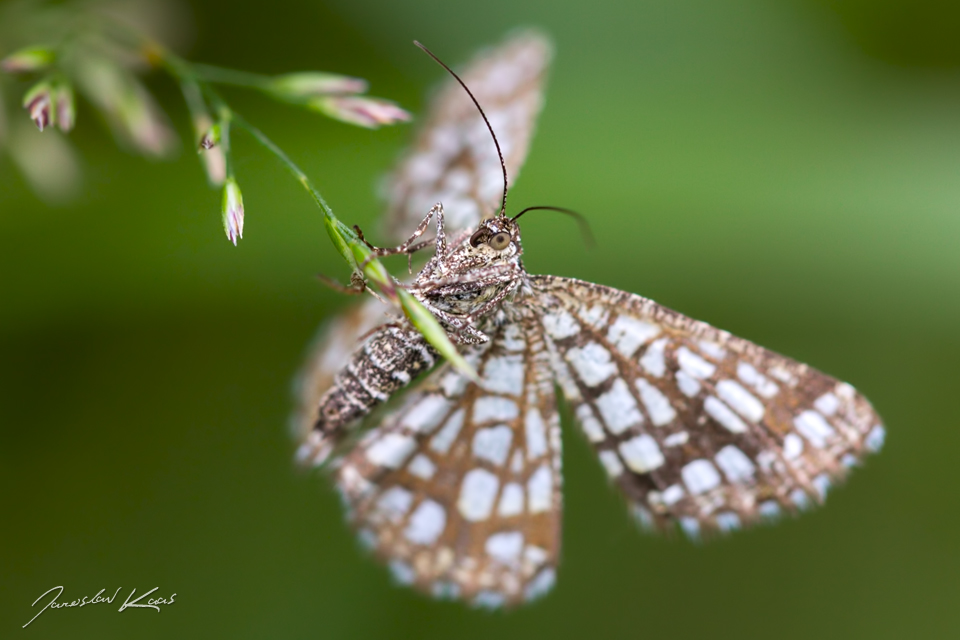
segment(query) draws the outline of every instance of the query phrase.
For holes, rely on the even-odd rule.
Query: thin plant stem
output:
[[[191,66],[196,77],[203,81],[263,90],[269,90],[271,79],[267,76],[243,71],[224,68],[206,64],[192,63]]]
[[[324,225],[331,240],[345,261],[355,270],[362,269],[363,275],[377,286],[384,297],[399,308],[412,324],[443,357],[470,379],[477,380],[477,374],[458,351],[439,322],[427,308],[408,291],[397,283],[368,246],[360,240],[355,231],[340,221],[308,177],[291,158],[261,131],[232,110],[208,82],[219,82],[269,90],[264,84],[262,76],[204,65],[194,65],[180,58],[152,40],[141,38],[139,44],[141,50],[150,60],[154,60],[184,87],[191,86],[184,94],[197,93],[192,89],[200,89],[201,100],[187,107],[201,109],[204,95],[221,121],[221,139],[226,159],[226,176],[233,178],[233,164],[231,160],[229,130],[231,122],[245,130],[260,144],[279,159],[293,176],[311,196],[324,215]]]

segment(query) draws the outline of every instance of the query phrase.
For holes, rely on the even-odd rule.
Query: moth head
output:
[[[518,224],[504,216],[497,216],[482,221],[475,232],[471,235],[467,243],[473,251],[491,258],[509,258],[522,253],[519,228]]]

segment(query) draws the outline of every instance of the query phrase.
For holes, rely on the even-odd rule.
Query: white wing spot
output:
[[[778,519],[781,514],[781,506],[774,500],[768,500],[761,503],[758,507],[758,512],[762,518],[769,521]]]
[[[397,522],[401,520],[410,508],[413,498],[412,492],[398,486],[394,486],[383,492],[377,501],[377,515],[387,519],[388,521]]]
[[[622,378],[617,378],[607,392],[599,396],[595,401],[608,431],[615,435],[620,433],[633,426],[641,423],[643,419],[636,402],[626,383]]]
[[[662,338],[655,341],[648,346],[639,361],[641,366],[651,375],[655,377],[661,377],[664,375],[666,368],[664,352],[668,342],[668,338]]]
[[[519,514],[523,511],[524,493],[522,486],[516,483],[509,483],[504,486],[500,501],[498,508],[498,514],[502,517],[508,517]]]
[[[506,600],[506,595],[493,591],[485,590],[477,593],[472,603],[476,607],[487,609],[495,609],[503,606]]]
[[[714,459],[717,465],[723,472],[729,481],[733,483],[752,479],[756,470],[755,466],[747,455],[734,445],[726,445],[715,455]]]
[[[465,474],[462,484],[457,506],[462,516],[468,521],[480,521],[488,518],[492,510],[499,486],[499,481],[495,475],[485,469],[475,468]]]
[[[370,493],[375,489],[375,485],[362,476],[355,466],[346,463],[340,470],[339,477],[338,486],[341,490],[354,497],[363,497]]]
[[[719,361],[726,357],[726,350],[724,349],[718,344],[714,342],[705,340],[702,340],[698,342],[699,349],[707,356],[716,361]]]
[[[460,597],[460,586],[449,581],[435,581],[431,588],[431,593],[435,598],[443,600],[453,600]]]
[[[509,454],[513,435],[512,430],[506,425],[499,425],[490,428],[478,429],[475,433],[472,444],[472,452],[475,457],[486,460],[497,466],[503,465],[506,461]]]
[[[582,347],[573,347],[567,352],[565,357],[572,365],[585,385],[595,387],[617,372],[617,365],[611,361],[610,353],[597,342],[591,342]]]
[[[552,475],[548,466],[545,464],[541,466],[532,474],[527,483],[529,512],[536,513],[549,510],[552,502]]]
[[[803,440],[795,433],[791,432],[784,437],[783,446],[783,454],[785,459],[792,460],[801,455],[804,447]]]
[[[668,435],[663,441],[663,446],[670,447],[679,446],[687,443],[689,439],[689,433],[686,431],[681,431]]]
[[[716,388],[717,395],[728,405],[745,418],[753,422],[757,422],[763,417],[765,409],[763,403],[745,389],[737,382],[730,380],[722,380],[717,383]]]
[[[832,426],[818,413],[812,410],[808,410],[803,412],[793,420],[795,426],[798,432],[802,435],[814,446],[821,449],[825,447],[827,439],[833,436],[835,432]]]
[[[874,426],[867,436],[864,442],[864,445],[867,450],[871,452],[878,452],[883,446],[885,439],[885,430],[883,426],[878,424]]]
[[[446,396],[450,398],[455,398],[461,396],[469,381],[466,377],[456,371],[451,371],[442,378],[440,385]]]
[[[411,437],[394,433],[387,433],[373,443],[366,451],[366,457],[371,463],[392,469],[398,469],[412,453],[416,447],[416,441]]]
[[[413,568],[408,564],[400,560],[392,560],[388,566],[393,578],[398,584],[405,585],[413,584],[415,580],[416,574]]]
[[[429,499],[423,501],[412,513],[404,534],[407,539],[416,544],[431,545],[437,540],[444,530],[446,523],[446,513],[444,509],[439,503]]]
[[[430,447],[439,453],[443,454],[447,453],[458,435],[464,421],[465,411],[462,408],[450,416],[442,428],[431,440]]]
[[[589,405],[580,403],[575,412],[583,430],[591,442],[601,442],[605,440],[606,436],[599,421],[595,417],[593,412]]]
[[[510,469],[514,474],[518,474],[522,471],[524,466],[523,459],[523,453],[518,447],[513,454],[510,465]]]
[[[615,452],[611,450],[605,450],[598,453],[602,464],[611,478],[615,478],[624,472],[624,468]]]
[[[778,386],[756,370],[750,363],[740,362],[737,368],[737,375],[741,381],[754,389],[763,397],[769,398],[777,394],[779,390]]]
[[[364,528],[358,531],[357,536],[360,543],[363,548],[369,551],[376,549],[378,542],[376,534],[372,530]]]
[[[683,480],[691,494],[700,494],[719,486],[721,479],[720,475],[709,461],[704,459],[698,459],[689,463],[682,468],[681,473]]]
[[[716,521],[718,529],[722,532],[727,533],[741,529],[741,522],[739,517],[735,512],[726,511],[716,515]]]
[[[607,323],[609,315],[609,311],[601,304],[597,304],[582,312],[583,319],[591,326],[597,329],[602,329]]]
[[[681,346],[676,352],[677,357],[680,368],[692,376],[696,378],[704,379],[712,376],[716,369],[715,366],[691,351],[686,346]]]
[[[518,416],[519,411],[516,403],[510,399],[494,396],[484,396],[477,399],[474,405],[473,414],[473,418],[474,422],[479,424],[490,421],[510,422]]]
[[[407,471],[413,475],[425,480],[432,478],[436,470],[435,464],[424,454],[419,454],[411,460],[407,467]]]
[[[682,530],[689,540],[693,542],[700,542],[700,523],[696,518],[687,516],[677,519]]]
[[[809,496],[801,489],[797,488],[790,493],[790,500],[799,510],[804,511],[811,507]]]
[[[770,368],[768,372],[770,376],[792,387],[796,385],[797,381],[796,377],[783,367],[781,366],[775,366]]]
[[[663,504],[669,507],[675,504],[684,497],[685,493],[684,489],[678,483],[670,486],[662,492],[661,497]]]
[[[824,472],[815,477],[812,481],[812,484],[818,493],[821,499],[822,500],[826,498],[828,491],[831,486],[831,482],[828,474]]]
[[[524,376],[524,368],[521,355],[505,355],[490,358],[484,367],[483,388],[489,392],[510,395],[519,395],[523,388]]]
[[[518,565],[525,541],[522,533],[518,531],[508,531],[494,534],[487,538],[484,547],[487,554],[499,563],[510,566]]]
[[[638,378],[636,383],[641,399],[654,426],[663,426],[673,421],[676,417],[676,412],[665,395],[659,389],[652,385],[646,380],[642,378]]]
[[[526,347],[526,343],[521,328],[518,324],[509,324],[505,327],[502,339],[502,343],[506,351],[523,351]]]
[[[682,370],[678,370],[675,375],[679,387],[682,393],[688,397],[695,397],[700,392],[701,386],[697,380]]]
[[[528,410],[525,416],[525,424],[526,450],[527,458],[531,460],[539,457],[547,453],[546,427],[545,426],[539,410],[534,407]]]
[[[704,402],[704,410],[722,426],[732,433],[744,433],[748,430],[747,426],[733,411],[717,398],[713,396],[708,396]]]
[[[545,314],[542,321],[545,329],[549,335],[555,339],[562,339],[570,337],[580,332],[580,327],[574,318],[567,312],[563,310],[556,313]]]
[[[636,437],[621,443],[618,448],[623,459],[627,466],[636,473],[646,473],[656,469],[664,464],[665,459],[656,442],[652,437],[646,434],[642,434]]]
[[[828,417],[834,415],[838,409],[840,403],[838,397],[829,391],[814,401],[814,406],[819,412]]]
[[[404,416],[401,423],[411,429],[424,433],[428,433],[439,424],[440,420],[445,416],[452,406],[452,402],[440,395],[432,394],[424,397],[411,408]]]
[[[650,511],[644,507],[638,504],[634,504],[631,509],[631,513],[637,522],[641,529],[647,532],[652,532],[656,531],[656,523]]]
[[[546,594],[554,586],[556,579],[556,574],[554,569],[549,567],[544,569],[532,580],[528,584],[524,593],[526,600],[533,600]]]
[[[661,330],[659,326],[628,316],[620,315],[617,319],[609,328],[607,335],[607,339],[614,344],[618,352],[627,358],[632,357],[639,347],[658,335]]]
[[[524,551],[524,561],[534,568],[541,566],[548,558],[548,552],[542,548],[535,545],[527,545]]]

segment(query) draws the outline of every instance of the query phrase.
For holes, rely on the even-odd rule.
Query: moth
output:
[[[435,314],[480,378],[474,382],[443,361],[418,332],[374,299],[356,307],[329,324],[312,350],[299,381],[299,409],[294,421],[301,443],[296,457],[304,464],[324,465],[332,472],[360,538],[401,582],[438,597],[461,599],[481,607],[511,606],[543,596],[555,583],[561,538],[561,438],[558,404],[560,394],[641,527],[661,532],[678,526],[690,538],[709,537],[812,508],[868,454],[882,448],[885,428],[867,400],[848,384],[637,295],[570,278],[528,274],[524,268],[520,223],[497,209],[527,154],[552,53],[548,40],[535,32],[522,32],[474,59],[461,76],[485,111],[502,150],[502,163],[481,112],[453,79],[437,95],[413,146],[386,186],[388,232],[410,247],[436,218],[435,253],[407,287]]]

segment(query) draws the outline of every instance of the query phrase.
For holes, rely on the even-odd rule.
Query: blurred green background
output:
[[[775,0],[392,2],[275,0],[264,3],[193,2],[191,59],[267,73],[319,68],[367,77],[374,92],[418,112],[442,72],[409,42],[417,37],[450,62],[462,61],[515,26],[538,25],[555,38],[557,51],[545,108],[526,168],[511,196],[514,207],[551,203],[577,209],[590,218],[600,248],[586,251],[574,223],[544,215],[524,221],[526,264],[531,272],[574,276],[637,292],[851,381],[870,398],[888,423],[888,446],[814,514],[702,546],[639,535],[585,443],[565,420],[565,546],[557,587],[545,600],[513,613],[486,613],[428,600],[391,584],[386,571],[364,557],[343,522],[338,498],[323,478],[295,473],[287,427],[292,376],[317,325],[347,302],[314,281],[317,271],[346,277],[310,200],[274,160],[238,133],[234,142],[247,213],[244,238],[236,249],[223,238],[218,200],[189,149],[171,163],[148,162],[121,152],[82,104],[73,140],[82,159],[84,185],[77,201],[52,207],[37,200],[8,160],[0,160],[0,488],[0,636],[43,638],[512,638],[954,638],[960,630],[960,464],[960,373],[960,6],[945,1]],[[373,189],[411,135],[410,126],[366,132],[243,92],[228,91],[233,104],[300,162],[344,221],[372,228],[381,209]],[[119,587],[178,594],[162,613],[105,605],[46,612],[24,631],[34,599],[55,584],[67,587],[61,601]],[[150,81],[185,140],[192,136],[176,86],[162,77]]]

